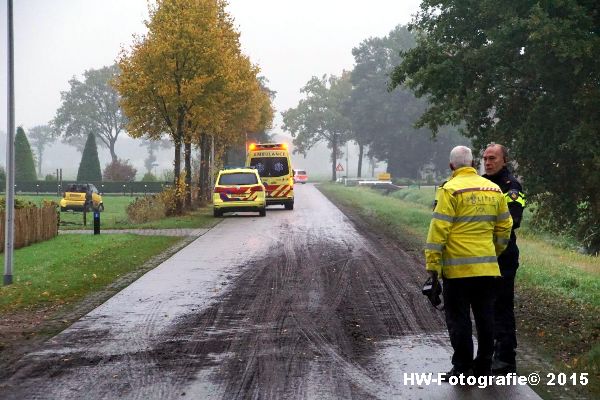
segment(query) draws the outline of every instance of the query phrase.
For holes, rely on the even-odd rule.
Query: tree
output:
[[[339,154],[339,148],[348,140],[351,129],[351,123],[342,110],[342,103],[349,98],[351,89],[349,74],[344,72],[341,77],[332,76],[328,77],[325,74],[322,78],[312,77],[306,85],[300,91],[306,94],[306,98],[301,100],[296,108],[288,109],[282,113],[284,124],[282,128],[290,132],[297,152],[303,154],[318,143],[324,140],[332,151],[331,156],[332,180],[336,181],[336,165]]]
[[[463,133],[472,139],[476,149],[482,149],[486,143],[493,141],[507,145],[518,165],[518,174],[523,176],[528,194],[538,202],[537,221],[556,231],[571,231],[592,251],[600,251],[600,173],[600,112],[600,66],[597,55],[600,51],[600,13],[598,2],[549,0],[544,2],[526,0],[517,2],[509,1],[426,0],[421,3],[421,10],[411,27],[420,33],[417,47],[404,53],[404,61],[395,68],[393,76],[393,85],[406,83],[420,96],[426,96],[431,104],[418,122],[417,126],[427,126],[435,131],[443,124],[464,124]]]
[[[103,177],[105,181],[122,182],[129,182],[134,181],[137,171],[134,167],[130,165],[128,160],[123,160],[119,159],[112,162],[106,166],[103,172]]]
[[[155,153],[161,148],[166,149],[171,148],[171,144],[167,139],[151,140],[147,139],[143,139],[140,145],[146,147],[148,155],[144,160],[144,166],[147,173],[152,173],[153,168],[159,164],[156,164],[157,157]]]
[[[77,181],[82,182],[98,182],[102,181],[102,175],[95,137],[94,133],[89,133],[82,156],[77,175]]]
[[[401,51],[405,51],[415,46],[415,39],[405,26],[398,26],[383,38],[369,38],[352,50],[356,63],[351,75],[353,89],[345,111],[352,123],[353,139],[358,143],[362,153],[362,147],[369,145],[369,155],[387,162],[387,170],[395,177],[419,178],[421,169],[432,162],[437,172],[445,172],[448,168],[448,154],[453,145],[469,143],[455,129],[445,128],[438,134],[436,139],[431,139],[431,131],[426,129],[417,129],[413,126],[426,109],[427,103],[425,99],[418,99],[408,87],[401,86],[392,91],[388,90],[389,76],[393,69],[401,60]],[[441,157],[445,162],[439,163]]]
[[[186,186],[185,205],[191,204],[191,151],[193,143],[201,148],[201,190],[207,193],[208,159],[213,142],[218,145],[233,140],[232,136],[241,137],[240,123],[248,126],[255,120],[248,115],[256,110],[255,104],[263,105],[262,101],[254,102],[258,90],[257,75],[258,71],[241,52],[237,33],[233,28],[233,22],[225,10],[226,2],[222,0],[198,0],[194,2],[183,0],[159,0],[150,10],[147,35],[137,38],[130,51],[123,51],[118,62],[122,72],[116,82],[116,87],[123,98],[122,105],[129,119],[128,130],[132,136],[157,139],[167,132],[174,145],[174,180],[178,183],[181,173],[181,148],[184,148]],[[176,213],[181,213],[183,209],[182,199],[176,198]]]
[[[61,105],[51,123],[55,131],[63,136],[63,140],[67,143],[76,146],[80,152],[89,133],[94,133],[101,142],[109,151],[113,161],[118,158],[114,148],[119,135],[125,128],[127,120],[121,110],[119,94],[111,85],[112,80],[118,75],[119,69],[117,65],[113,65],[96,70],[91,69],[84,72],[83,82],[74,77],[69,82],[70,87],[69,91],[61,92]]]
[[[52,143],[56,141],[56,137],[54,136],[52,128],[48,125],[39,125],[34,127],[29,130],[29,134],[32,144],[36,150],[37,160],[37,175],[41,177],[42,175],[42,168],[43,154],[45,149],[47,145]]]
[[[18,127],[15,139],[15,182],[30,181],[36,181],[37,178],[34,160],[30,145],[28,140],[22,127]]]

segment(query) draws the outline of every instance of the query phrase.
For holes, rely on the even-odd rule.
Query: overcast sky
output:
[[[352,48],[367,38],[384,36],[399,24],[407,24],[418,9],[419,0],[230,0],[228,9],[240,33],[243,51],[260,67],[272,90],[277,92],[275,103],[277,114],[296,105],[301,96],[299,90],[313,75],[336,74],[353,66]],[[147,16],[147,0],[14,0],[15,60],[15,116],[17,125],[22,125],[27,129],[51,120],[60,104],[60,92],[68,89],[68,80],[74,76],[80,76],[87,69],[95,69],[114,63],[121,47],[131,43],[132,35],[145,33],[143,21]],[[0,130],[7,131],[6,92],[7,64],[4,60],[0,65]],[[7,35],[6,4],[5,0],[0,3],[0,59],[6,60]],[[277,132],[282,119],[278,116],[275,126]]]

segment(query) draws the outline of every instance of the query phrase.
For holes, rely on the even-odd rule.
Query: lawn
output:
[[[212,208],[206,207],[190,212],[186,215],[166,218],[141,224],[133,224],[127,219],[126,209],[129,204],[137,198],[126,195],[104,195],[103,198],[105,209],[100,215],[101,221],[101,229],[124,229],[141,228],[148,229],[187,228],[205,228],[213,226],[219,221],[212,217]],[[60,229],[92,229],[93,224],[92,219],[92,213],[88,213],[87,218],[87,225],[83,226],[83,213],[69,211],[60,213]],[[51,200],[57,202],[61,199],[54,195],[29,195],[25,196],[16,196],[22,199],[27,200],[39,205],[45,200]]]
[[[75,302],[89,294],[102,289],[120,277],[137,269],[152,257],[160,253],[182,238],[155,236],[142,236],[127,234],[112,235],[60,235],[54,239],[16,250],[14,254],[13,285],[0,287],[0,314],[23,310],[30,311],[37,308],[51,307]],[[0,257],[3,263],[3,253]]]

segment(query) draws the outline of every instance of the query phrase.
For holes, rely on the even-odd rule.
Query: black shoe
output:
[[[472,369],[462,370],[456,369],[458,368],[453,367],[450,371],[446,373],[441,377],[441,381],[444,382],[449,382],[451,376],[459,377],[462,375],[466,377],[474,375]]]
[[[511,373],[516,373],[516,365],[512,363],[508,363],[503,361],[498,360],[494,360],[492,366],[492,374],[497,375],[507,375]]]

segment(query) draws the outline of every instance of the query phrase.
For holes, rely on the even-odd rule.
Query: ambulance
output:
[[[255,168],[258,172],[265,187],[266,193],[266,201],[267,205],[284,205],[285,209],[292,210],[294,206],[293,171],[287,143],[275,143],[259,144],[251,143],[248,148],[248,152],[246,162],[246,167]]]

